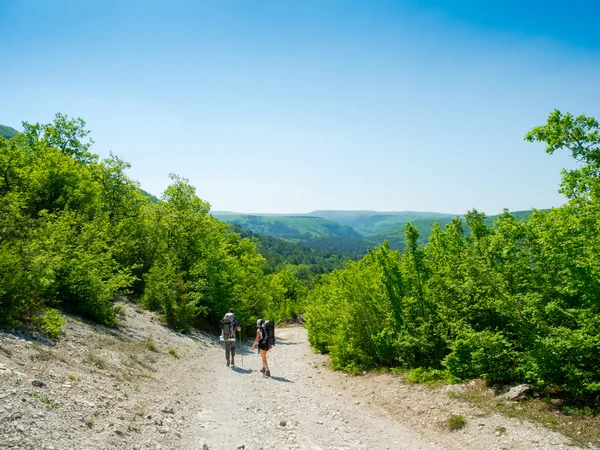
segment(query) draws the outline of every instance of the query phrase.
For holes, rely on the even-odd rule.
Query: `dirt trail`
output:
[[[260,362],[258,355],[245,347],[243,365],[240,357],[236,357],[237,367],[226,368],[223,352],[217,349],[207,351],[198,380],[198,408],[182,448],[218,450],[233,449],[304,449],[308,450],[367,449],[496,449],[568,448],[568,441],[562,436],[534,426],[496,415],[490,416],[451,399],[443,392],[434,392],[421,386],[408,386],[397,377],[378,375],[352,377],[328,370],[326,357],[313,354],[307,343],[306,330],[299,327],[277,329],[278,344],[269,354],[272,377],[267,379],[259,372]],[[469,417],[467,427],[457,432],[444,430],[443,422],[450,412],[462,413]],[[500,435],[496,430],[505,427]]]
[[[61,338],[53,344],[32,333],[23,334],[0,331],[0,449],[30,449],[231,450],[240,449],[249,450],[468,449],[567,449],[570,443],[567,438],[538,426],[483,411],[448,396],[451,389],[469,389],[455,386],[437,389],[406,383],[401,377],[384,374],[348,375],[330,370],[327,356],[313,354],[308,344],[306,329],[299,327],[277,328],[277,346],[269,354],[272,378],[262,377],[258,353],[250,351],[250,342],[245,342],[243,358],[236,356],[237,367],[226,367],[223,347],[213,337],[203,333],[180,335],[163,326],[159,317],[133,305],[123,304],[126,310],[119,330],[106,329],[69,316]],[[451,413],[466,417],[466,427],[450,432],[444,424]]]

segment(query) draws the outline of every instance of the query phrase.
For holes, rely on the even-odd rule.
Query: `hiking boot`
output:
[[[226,363],[227,367],[231,366],[230,365],[230,361],[228,359]]]
[[[265,376],[268,377],[270,377],[271,376],[270,371],[271,370],[266,370],[265,372]]]
[[[231,366],[235,366],[235,363],[233,357],[231,361]]]
[[[265,368],[263,367],[261,367],[260,372],[264,374],[265,372]]]

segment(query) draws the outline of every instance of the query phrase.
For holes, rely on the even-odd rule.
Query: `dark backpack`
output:
[[[222,332],[222,337],[224,341],[235,340],[235,324],[236,320],[233,313],[227,313],[221,321],[220,323]]]
[[[266,320],[263,325],[264,334],[265,338],[264,339],[266,344],[270,346],[276,345],[275,344],[275,326],[274,321]]]

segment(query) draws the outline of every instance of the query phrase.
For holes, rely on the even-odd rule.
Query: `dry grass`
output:
[[[51,361],[56,359],[56,353],[48,348],[44,347],[37,343],[34,343],[32,347],[37,353],[30,354],[29,357],[32,361]]]
[[[447,426],[450,431],[454,431],[462,428],[466,426],[466,419],[461,415],[451,414],[446,421]]]
[[[6,348],[1,345],[0,346],[0,352],[4,353],[5,355],[9,357],[12,356],[12,352],[11,350]]]
[[[145,345],[146,349],[151,351],[154,352],[159,353],[159,351],[158,347],[157,347],[154,339],[153,336],[149,336],[146,340]]]
[[[100,369],[106,369],[108,366],[108,362],[102,357],[95,353],[90,351],[86,355],[84,359],[85,362],[94,366]]]

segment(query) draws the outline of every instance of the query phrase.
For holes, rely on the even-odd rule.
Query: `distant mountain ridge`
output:
[[[224,222],[237,225],[244,229],[256,233],[280,238],[312,248],[356,256],[365,254],[369,248],[374,248],[387,240],[392,248],[400,250],[404,249],[404,232],[408,221],[419,230],[419,241],[422,245],[426,243],[431,233],[434,223],[438,222],[442,228],[456,217],[463,219],[463,215],[432,212],[417,212],[413,211],[395,212],[336,210],[317,210],[309,213],[291,214],[242,214],[225,211],[216,211],[210,212],[215,218]],[[531,210],[511,212],[519,221],[531,215]],[[487,223],[490,227],[499,215],[486,218]]]
[[[4,137],[6,139],[10,139],[18,134],[19,134],[19,132],[13,128],[5,125],[0,125],[0,136]]]

